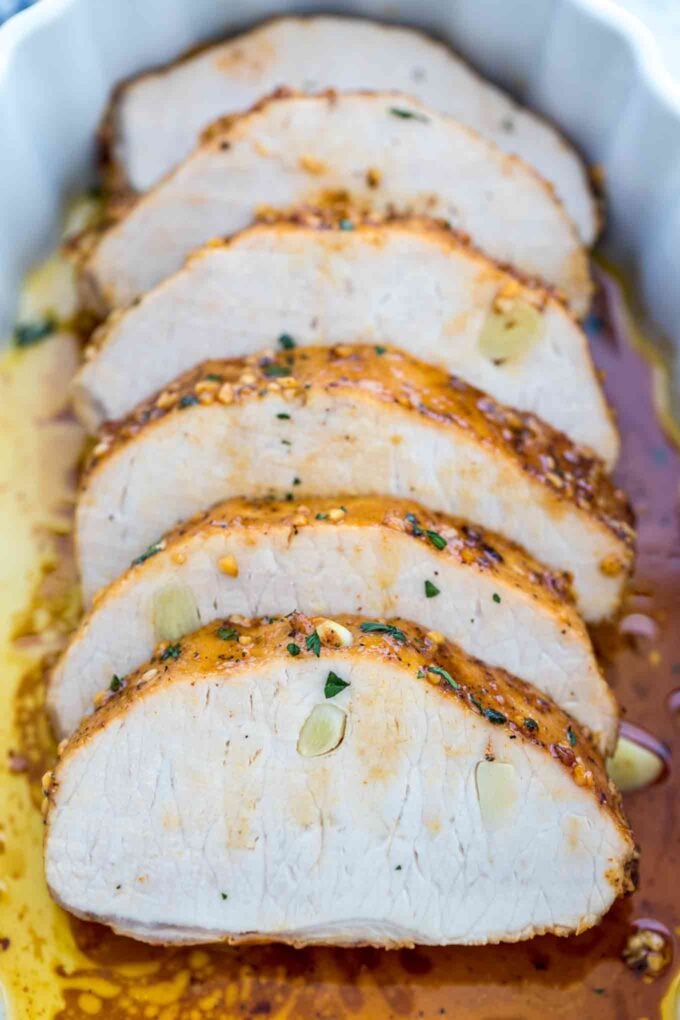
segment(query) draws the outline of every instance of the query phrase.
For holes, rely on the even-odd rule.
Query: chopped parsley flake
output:
[[[470,694],[470,700],[473,705],[482,713],[484,712],[483,706],[479,699],[475,695]]]
[[[499,594],[497,593],[493,593],[492,598],[495,603],[500,604],[501,602],[501,598]]]
[[[360,629],[365,633],[384,633],[392,637],[401,642],[406,642],[406,636],[402,630],[392,625],[378,622],[368,621],[360,624]]]
[[[284,420],[290,420],[291,416],[290,414],[283,412],[281,412],[276,415],[277,419]]]
[[[523,721],[524,727],[531,732],[538,731],[538,723],[534,719],[530,717],[526,717]]]
[[[132,561],[133,566],[141,564],[154,555],[162,551],[163,545],[161,541],[158,541],[149,546],[146,551]]]
[[[263,364],[262,369],[263,374],[268,377],[281,377],[290,375],[290,369],[283,365],[273,362]]]
[[[228,898],[228,893],[225,892],[221,892],[221,897],[223,901],[226,901]]]
[[[503,713],[491,708],[487,708],[482,712],[491,723],[499,725],[507,722],[507,717]]]
[[[307,650],[312,651],[316,658],[320,656],[321,641],[316,629],[311,634],[307,636],[305,642]]]
[[[112,677],[109,688],[114,693],[120,690],[124,685],[124,679],[115,674]]]
[[[14,329],[13,338],[15,346],[21,348],[31,346],[41,341],[54,332],[57,328],[57,322],[55,318],[49,315],[42,318],[23,323],[17,323]]]
[[[338,225],[340,230],[353,230],[354,226],[353,222],[347,218],[340,218]]]
[[[168,646],[161,655],[161,661],[166,661],[169,659],[178,659],[181,652],[181,646],[179,643],[175,643]]]
[[[216,636],[222,640],[234,640],[238,639],[238,631],[233,628],[227,627],[221,627],[216,630]]]
[[[577,742],[577,738],[570,724],[567,729],[567,734],[570,746],[573,748]]]
[[[324,520],[328,519],[328,513],[322,513],[320,512],[315,515],[315,519],[320,520]]]
[[[396,871],[400,871],[402,870],[402,866],[401,865],[397,865],[395,868]]]
[[[289,654],[293,657],[299,656],[301,649],[296,643],[292,642],[287,645],[287,650]]]
[[[435,597],[440,594],[440,590],[429,580],[425,580],[424,585],[425,594],[427,598],[431,598]]]
[[[341,691],[351,685],[345,681],[332,671],[330,671],[326,680],[324,690],[325,698],[328,699],[335,697]]]
[[[178,408],[183,409],[195,405],[199,403],[199,398],[194,394],[186,394],[181,397],[178,403]]]
[[[296,346],[296,342],[293,337],[286,333],[284,333],[279,336],[278,341],[279,345],[285,350],[293,350]]]
[[[433,546],[439,550],[443,550],[447,544],[446,540],[437,532],[430,530],[426,530],[425,535]]]
[[[460,689],[460,684],[453,678],[449,672],[441,667],[435,666],[428,666],[427,671],[435,674],[444,679],[452,688],[456,690]]]
[[[301,483],[301,479],[298,477],[294,477],[292,484],[295,486],[300,485]]]
[[[383,346],[378,345],[374,347],[375,353],[380,356],[385,354],[387,349],[387,348]]]
[[[206,381],[219,382],[223,382],[223,376],[216,373],[210,373],[205,377]]]
[[[392,107],[388,109],[390,114],[401,119],[417,120],[426,124],[430,119],[422,113],[404,108],[398,107]]]

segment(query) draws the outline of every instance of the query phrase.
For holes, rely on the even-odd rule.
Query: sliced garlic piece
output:
[[[305,757],[312,757],[324,755],[332,751],[339,746],[344,737],[346,725],[346,713],[336,706],[328,703],[316,705],[306,719],[301,728],[297,744],[297,752]]]
[[[327,646],[332,647],[348,647],[352,645],[353,639],[351,632],[345,627],[335,621],[328,619],[324,619],[316,625],[316,630],[322,643]]]
[[[544,325],[540,311],[527,302],[520,299],[503,300],[490,310],[483,325],[478,342],[479,349],[482,355],[496,362],[503,362],[509,359],[518,358],[527,353],[542,337]]]
[[[477,793],[482,821],[487,829],[496,829],[507,823],[513,818],[519,794],[519,782],[516,770],[512,764],[498,761],[483,761],[478,763],[475,774]]]
[[[170,583],[155,593],[153,600],[153,622],[156,641],[173,641],[197,629],[201,625],[195,598],[191,590],[185,585],[177,583]]]
[[[614,754],[607,762],[607,771],[610,777],[622,793],[636,791],[652,784],[660,777],[664,768],[664,763],[660,757],[649,749],[636,742],[625,737],[620,736]]]

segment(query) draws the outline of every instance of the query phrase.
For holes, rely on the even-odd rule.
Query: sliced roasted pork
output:
[[[506,408],[470,386],[393,348],[361,346],[293,349],[271,357],[206,362],[101,434],[84,478],[77,510],[77,545],[86,600],[151,549],[168,529],[221,500],[238,495],[262,496],[287,494],[291,502],[313,494],[324,496],[378,494],[417,499],[430,508],[468,518],[521,544],[528,552],[553,569],[571,571],[579,606],[590,621],[604,618],[615,609],[633,557],[633,535],[630,510],[623,494],[613,487],[601,462],[532,416]]]
[[[201,130],[217,117],[247,109],[262,96],[283,85],[307,91],[322,89],[397,89],[413,94],[434,109],[452,116],[508,152],[520,156],[553,184],[586,244],[593,242],[597,228],[597,215],[581,160],[556,130],[539,117],[515,104],[509,97],[476,74],[448,48],[413,30],[353,19],[325,16],[309,18],[287,17],[271,21],[243,35],[211,47],[160,70],[141,75],[126,84],[115,96],[105,130],[113,162],[112,183],[145,191],[190,153]]]
[[[204,359],[244,356],[275,344],[333,344],[360,341],[392,344],[452,372],[510,406],[534,413],[613,464],[618,448],[618,436],[595,374],[586,338],[563,304],[541,289],[521,284],[449,231],[427,220],[408,220],[361,226],[351,231],[326,230],[293,222],[260,224],[221,244],[211,244],[190,258],[188,265],[101,327],[74,387],[78,411],[90,429],[129,413],[137,403]]]
[[[227,619],[158,649],[154,658],[101,697],[105,703],[76,733],[43,783],[47,790],[46,871],[51,893],[67,910],[147,942],[178,943],[261,941],[386,946],[514,941],[545,932],[577,933],[597,922],[619,894],[631,889],[637,853],[617,795],[587,737],[571,719],[528,684],[465,655],[459,648],[397,618],[387,623],[346,615],[334,620],[344,638],[340,648],[324,647],[315,619],[297,616],[240,627]]]
[[[585,312],[591,294],[587,258],[572,224],[552,190],[532,169],[456,122],[399,93],[350,93],[313,95],[285,94],[269,98],[246,114],[215,123],[192,154],[174,172],[149,191],[82,253],[83,294],[99,308],[126,305],[181,266],[189,252],[212,238],[241,230],[267,209],[289,210],[301,206],[320,206],[340,214],[345,225],[358,216],[413,213],[444,219],[492,258],[543,279],[563,291],[576,313]]]
[[[565,576],[549,572],[508,541],[447,515],[431,513],[413,501],[343,496],[341,511],[337,499],[308,498],[303,505],[237,499],[219,505],[166,537],[158,551],[130,569],[99,596],[52,674],[48,702],[60,737],[73,731],[101,689],[147,660],[160,640],[174,641],[214,619],[234,614],[259,617],[298,610],[318,617],[348,612],[378,617],[403,616],[458,643],[464,651],[532,683],[591,731],[601,750],[613,752],[617,727],[617,711],[613,696],[598,668],[586,630],[570,600]],[[331,642],[339,640],[332,626],[325,637]]]

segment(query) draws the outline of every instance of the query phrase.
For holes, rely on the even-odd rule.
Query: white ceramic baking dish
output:
[[[607,242],[620,266],[630,269],[649,317],[675,344],[680,344],[680,87],[664,67],[652,37],[639,21],[608,0],[403,0],[395,6],[379,0],[354,0],[329,4],[321,0],[171,0],[43,0],[0,28],[0,337],[9,335],[18,285],[28,266],[53,245],[64,198],[93,176],[96,126],[113,85],[122,78],[169,59],[209,37],[224,34],[276,11],[328,9],[413,23],[446,39],[483,71],[559,124],[591,161],[604,167],[608,200]]]
[[[447,40],[484,72],[560,125],[591,160],[605,169],[608,203],[608,243],[618,263],[631,268],[650,318],[680,347],[680,88],[664,68],[652,38],[640,23],[608,0],[402,0],[397,6],[378,0],[352,0],[330,4],[317,0],[293,4],[280,0],[43,0],[0,29],[0,339],[10,334],[19,283],[26,269],[55,243],[64,200],[94,177],[95,131],[113,84],[139,70],[168,60],[205,39],[232,31],[269,14],[286,10],[338,10],[415,24]]]

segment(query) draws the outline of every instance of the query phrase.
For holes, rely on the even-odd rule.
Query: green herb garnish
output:
[[[195,405],[199,403],[199,398],[194,394],[186,394],[182,396],[178,403],[178,408],[183,409]]]
[[[296,346],[296,342],[293,337],[286,333],[279,335],[278,341],[279,345],[285,350],[293,350]]]
[[[499,725],[507,722],[507,717],[503,713],[491,708],[483,709],[483,713],[491,723]]]
[[[362,623],[360,626],[361,631],[368,633],[384,633],[402,642],[406,642],[406,636],[403,631],[393,625],[377,622],[368,621]]]
[[[219,382],[223,382],[223,376],[216,373],[210,373],[205,377],[206,381]]]
[[[530,717],[526,717],[523,721],[524,727],[531,732],[538,731],[538,723],[534,719]]]
[[[221,897],[223,901],[226,901],[228,898],[228,894],[224,892],[221,892]]]
[[[274,362],[263,364],[262,369],[263,374],[268,377],[281,377],[290,375],[290,369],[283,365],[278,364]]]
[[[138,565],[144,562],[148,559],[161,551],[162,551],[163,545],[161,541],[158,541],[149,546],[146,551],[132,561],[132,565]]]
[[[57,328],[58,324],[56,320],[53,316],[47,315],[41,319],[37,319],[30,322],[18,323],[15,326],[13,335],[14,345],[21,348],[31,346],[41,341],[54,332]]]
[[[120,690],[124,685],[124,679],[115,674],[112,677],[109,688],[112,692],[116,692]]]
[[[325,683],[324,692],[326,699],[334,698],[340,691],[351,685],[349,683],[343,680],[336,674],[332,671],[330,671]]]
[[[353,222],[347,218],[340,218],[338,225],[340,230],[353,230],[354,226]]]
[[[499,594],[497,593],[493,593],[492,598],[495,603],[500,604],[501,602],[501,598]]]
[[[439,533],[431,530],[426,530],[424,533],[432,545],[439,550],[446,548],[447,542]]]
[[[299,656],[301,650],[299,646],[295,643],[292,642],[287,645],[287,650],[289,654],[293,657]]]
[[[279,413],[277,413],[276,418],[282,420],[290,420],[291,416],[290,414],[283,412]]]
[[[381,356],[385,354],[387,349],[387,348],[383,346],[378,345],[374,347],[374,349],[376,354]]]
[[[320,513],[322,512],[315,514],[315,519],[320,520],[324,520],[328,519],[328,513]]]
[[[449,672],[441,667],[435,666],[428,666],[427,668],[428,672],[436,674],[445,680],[452,688],[456,690],[460,689],[460,684],[451,676]]]
[[[307,636],[305,642],[307,650],[312,651],[316,658],[320,656],[321,641],[316,629],[311,634]]]
[[[573,748],[577,742],[577,738],[575,733],[570,725],[567,728],[567,734],[570,746]]]
[[[389,107],[389,113],[394,116],[403,119],[416,120],[425,123],[429,122],[429,118],[422,113],[404,108],[396,107]]]
[[[181,646],[178,642],[170,645],[165,649],[160,658],[161,661],[166,661],[170,659],[178,659],[181,652]]]
[[[234,640],[238,639],[238,632],[234,628],[226,627],[219,627],[216,631],[216,636],[222,640]]]
[[[425,580],[424,586],[426,598],[431,598],[435,597],[440,594],[440,590],[429,580]]]

